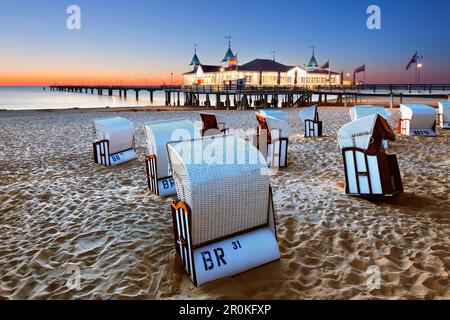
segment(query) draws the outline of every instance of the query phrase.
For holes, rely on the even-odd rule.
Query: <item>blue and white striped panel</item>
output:
[[[271,167],[286,167],[287,165],[287,157],[288,141],[285,139],[281,139],[279,140],[273,141],[271,142],[273,143],[268,146],[268,166]]]
[[[180,208],[176,212],[176,221],[178,238],[184,238],[185,243],[179,240],[178,241],[179,250],[186,272],[194,282],[195,277],[194,276],[194,271],[192,255],[190,239],[190,235],[188,215],[186,211]]]
[[[150,158],[150,159],[146,161],[147,166],[148,178],[148,182],[151,192],[158,195],[159,194],[157,177],[156,166],[156,159],[154,158]]]
[[[305,136],[308,137],[318,137],[319,135],[319,124],[320,123],[309,120],[305,121]]]
[[[102,141],[94,144],[94,145],[96,149],[96,163],[107,166],[111,165],[110,164],[110,162],[108,150],[108,142],[106,141]]]

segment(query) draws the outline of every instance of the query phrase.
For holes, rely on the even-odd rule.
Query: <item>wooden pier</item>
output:
[[[60,91],[78,93],[95,94],[102,95],[106,94],[109,96],[113,96],[115,92],[119,97],[127,97],[129,91],[133,91],[137,100],[139,100],[139,93],[142,91],[149,93],[150,101],[153,102],[154,98],[154,92],[159,91],[165,91],[171,89],[178,89],[182,86],[167,86],[163,85],[157,86],[126,86],[122,85],[114,86],[101,86],[79,85],[53,85],[49,87],[51,91]]]
[[[134,92],[137,101],[141,91],[149,93],[150,102],[154,102],[154,92],[160,91],[165,93],[165,106],[181,106],[183,101],[185,106],[200,106],[208,108],[245,110],[250,107],[298,107],[314,103],[313,97],[317,97],[318,103],[324,105],[331,103],[346,106],[356,104],[361,97],[383,97],[389,99],[389,105],[394,108],[394,99],[398,98],[401,104],[404,98],[420,98],[443,99],[450,101],[450,85],[422,84],[423,85],[405,84],[396,85],[388,84],[374,84],[370,85],[344,86],[325,86],[305,87],[295,86],[289,87],[279,86],[275,87],[223,86],[168,86],[164,85],[158,86],[94,86],[72,85],[51,85],[49,90],[102,95],[106,94],[110,96],[115,94],[126,98],[129,91]]]

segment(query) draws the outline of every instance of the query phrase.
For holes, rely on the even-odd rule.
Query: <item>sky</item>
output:
[[[0,85],[45,85],[54,83],[101,84],[125,83],[139,84],[181,83],[183,72],[188,72],[195,42],[198,46],[198,56],[203,64],[219,64],[228,49],[226,35],[232,35],[232,48],[238,55],[240,65],[256,58],[272,58],[270,51],[276,51],[276,60],[287,65],[305,65],[311,57],[311,46],[316,46],[316,57],[320,65],[330,59],[333,71],[349,73],[362,64],[367,63],[366,81],[370,83],[410,83],[414,81],[414,70],[404,70],[416,49],[423,57],[422,83],[450,83],[450,1],[446,0],[338,0],[243,0],[239,1],[189,0],[0,0]],[[70,30],[66,27],[67,9],[72,4],[81,8],[81,30]],[[378,5],[381,10],[381,30],[368,30],[366,23],[369,16],[366,11],[369,5]]]

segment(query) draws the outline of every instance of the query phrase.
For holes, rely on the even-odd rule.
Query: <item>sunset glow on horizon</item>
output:
[[[276,60],[287,65],[303,66],[311,56],[311,46],[316,45],[316,56],[320,65],[330,60],[332,69],[337,72],[349,73],[362,64],[367,63],[367,83],[410,83],[414,81],[414,70],[405,70],[406,64],[417,49],[423,56],[422,82],[427,83],[450,83],[450,32],[447,24],[450,18],[450,2],[444,0],[428,1],[377,1],[382,10],[382,30],[370,30],[366,27],[367,7],[372,3],[366,0],[337,2],[329,0],[307,1],[244,1],[231,10],[224,10],[222,4],[204,0],[193,3],[186,1],[147,1],[133,0],[124,5],[119,1],[86,1],[17,0],[0,2],[0,22],[2,49],[0,53],[0,86],[67,84],[141,85],[182,84],[182,73],[190,70],[189,63],[193,53],[193,44],[198,43],[198,55],[203,64],[218,65],[227,50],[225,35],[231,34],[233,51],[238,52],[239,65],[257,58],[271,59],[270,51],[276,51]],[[81,8],[81,30],[66,29],[67,7],[74,3]]]

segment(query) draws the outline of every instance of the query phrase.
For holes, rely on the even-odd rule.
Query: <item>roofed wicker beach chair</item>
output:
[[[386,119],[388,123],[391,121],[392,117],[392,113],[387,109],[382,106],[366,105],[362,106],[355,106],[349,110],[351,121],[355,121],[365,117],[377,114],[381,115],[384,119]],[[389,141],[385,140],[383,140],[383,145],[386,150],[389,146]]]
[[[207,136],[225,134],[229,132],[229,128],[226,127],[226,118],[223,116],[210,113],[201,113],[200,115],[203,123],[203,127],[201,131],[202,136]]]
[[[267,168],[264,156],[251,144],[235,135],[223,135],[188,141],[168,143],[168,152],[179,201],[171,204],[176,252],[180,255],[186,271],[196,286],[200,286],[208,282],[238,274],[279,259],[279,251],[277,239],[272,194],[269,183],[269,177],[263,173]]]
[[[178,119],[174,120],[157,121],[146,123],[144,127],[148,151],[148,155],[145,159],[146,163],[148,186],[152,193],[162,196],[170,196],[176,194],[173,178],[170,171],[167,150],[167,143],[174,141],[188,140],[200,138],[200,132],[196,126],[191,121],[183,119]]]
[[[415,136],[436,136],[436,119],[437,113],[436,109],[426,105],[414,104],[402,104],[400,107],[401,117],[398,123],[398,133],[402,135]]]
[[[450,129],[450,102],[440,102],[439,105],[439,123],[442,129]]]
[[[360,119],[368,116],[373,115],[378,113],[380,115],[388,121],[388,123],[390,122],[392,118],[392,114],[389,110],[382,106],[368,105],[363,105],[359,106],[355,106],[349,110],[351,121],[359,120]]]
[[[94,133],[95,139],[93,146],[94,159],[95,163],[107,166],[113,166],[118,165],[136,158],[135,144],[134,127],[133,123],[125,118],[117,117],[112,118],[98,119],[93,120]]]
[[[305,124],[305,137],[318,137],[322,136],[322,121],[319,120],[319,116],[318,109],[317,105],[315,105],[310,107],[304,108],[299,112],[299,117],[301,121]]]
[[[287,167],[288,162],[287,160],[287,156],[289,137],[289,126],[287,120],[287,113],[280,111],[273,111],[261,110],[255,114],[258,122],[257,133],[257,147],[267,160],[269,167]]]
[[[396,155],[387,155],[382,145],[383,140],[395,141],[395,134],[384,117],[375,114],[349,123],[345,125],[339,130],[338,137],[339,144],[342,150],[344,164],[346,183],[346,193],[350,195],[366,197],[382,197],[391,196],[403,192],[403,186]]]

